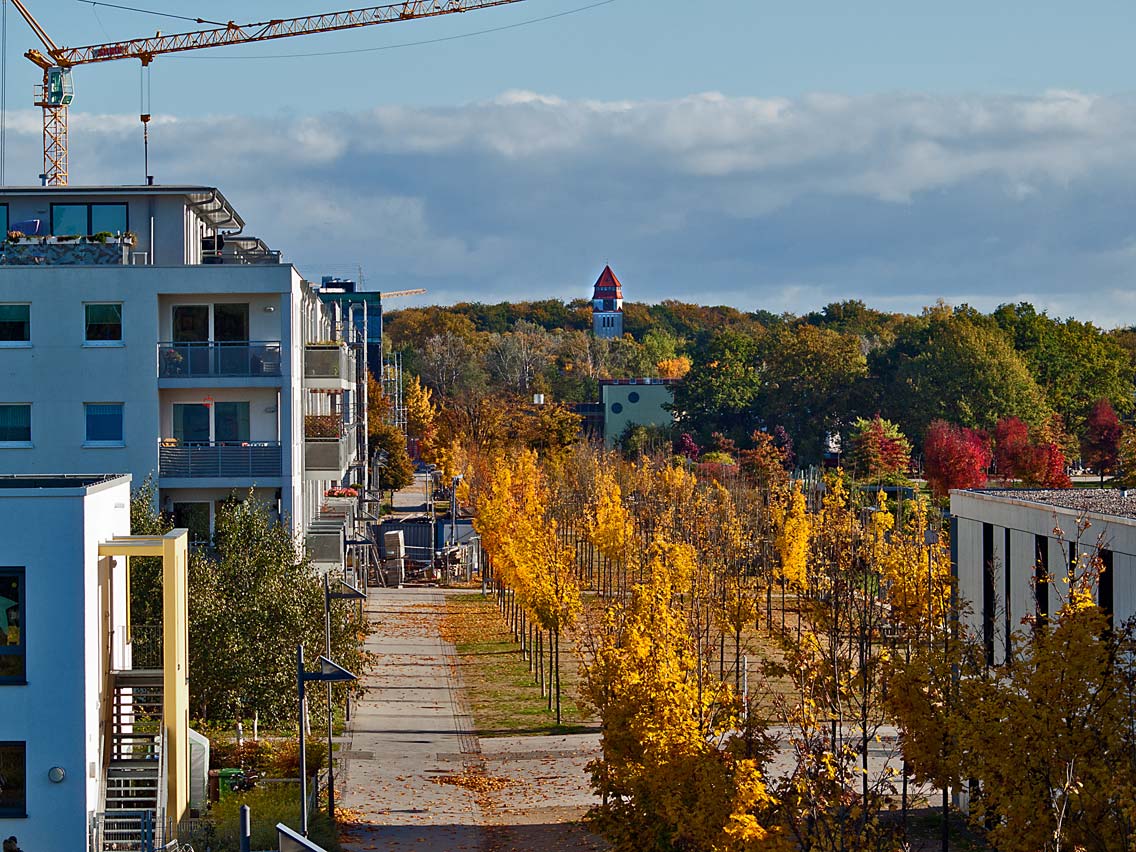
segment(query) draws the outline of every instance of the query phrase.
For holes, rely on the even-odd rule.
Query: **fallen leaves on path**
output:
[[[432,777],[428,779],[437,784],[448,784],[462,787],[478,793],[486,793],[503,789],[514,783],[512,779],[484,775],[479,772],[468,772],[464,773],[449,774]]]

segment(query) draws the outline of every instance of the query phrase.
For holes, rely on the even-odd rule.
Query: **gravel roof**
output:
[[[972,493],[1035,503],[1082,512],[1088,512],[1136,519],[1136,489],[1096,488],[1094,489],[999,489],[977,490]]]

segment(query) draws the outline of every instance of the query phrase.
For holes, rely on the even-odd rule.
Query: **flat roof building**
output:
[[[325,304],[301,274],[263,241],[244,233],[245,221],[215,186],[160,186],[0,188],[0,220],[10,237],[0,245],[0,471],[11,473],[130,471],[136,483],[153,476],[160,506],[198,542],[209,539],[220,500],[251,490],[302,534],[317,520],[325,489],[364,477],[361,430],[365,388],[358,388],[356,349],[336,303]]]

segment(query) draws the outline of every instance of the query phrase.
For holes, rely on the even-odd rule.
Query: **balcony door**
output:
[[[188,376],[202,376],[210,374],[210,355],[208,343],[210,336],[210,305],[179,305],[173,307],[172,324],[174,349],[182,358],[181,363]]]
[[[172,311],[172,343],[189,365],[189,375],[247,375],[249,368],[249,349],[248,345],[250,324],[248,303],[216,303],[192,305],[174,305]]]
[[[233,445],[249,444],[250,440],[250,403],[242,401],[220,401],[211,405],[174,403],[172,407],[173,419],[173,436],[181,446],[215,443]]]
[[[219,375],[248,375],[250,370],[249,361],[249,305],[245,303],[218,303],[213,305],[213,340],[217,342],[217,371]]]

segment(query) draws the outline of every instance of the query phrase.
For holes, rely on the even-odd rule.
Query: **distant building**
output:
[[[1116,625],[1136,615],[1136,493],[1110,489],[1071,489],[1063,490],[957,490],[951,492],[952,560],[965,622],[985,643],[989,663],[1003,663],[1008,653],[1007,637],[1024,629],[1022,619],[1037,614],[1054,616],[1062,604],[1061,593],[1069,588],[1062,583],[1072,562],[1079,557],[1080,571],[1093,553],[1100,556],[1102,572],[1094,590],[1096,601]],[[1091,525],[1079,536],[1080,521]]]
[[[621,285],[609,266],[605,267],[595,285],[592,304],[593,316],[593,331],[596,337],[607,338],[620,338],[623,334],[623,298]]]
[[[632,424],[670,427],[673,422],[673,413],[662,406],[673,401],[673,380],[653,378],[633,379],[605,380],[600,381],[603,413],[603,435],[606,446],[612,447],[626,428]]]

